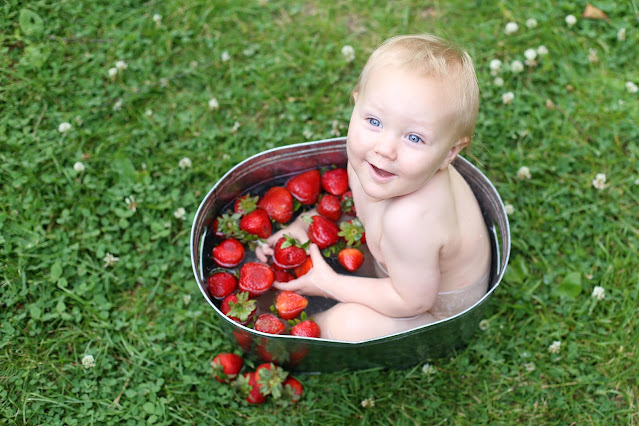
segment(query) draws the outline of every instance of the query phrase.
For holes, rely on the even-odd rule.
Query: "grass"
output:
[[[626,81],[637,81],[639,2],[596,2],[609,20],[582,19],[585,2],[518,1],[514,2],[314,1],[98,1],[58,2],[5,0],[0,6],[0,180],[0,424],[153,423],[229,424],[234,423],[428,423],[516,423],[639,424],[639,399],[637,374],[639,281],[637,277],[639,158],[639,94],[626,91]],[[424,360],[434,366],[434,374],[422,374],[422,364],[402,370],[369,370],[301,377],[306,392],[302,402],[285,410],[274,404],[250,407],[213,379],[208,362],[216,353],[233,349],[198,290],[191,272],[188,245],[191,220],[204,194],[230,167],[248,156],[276,146],[345,134],[350,113],[349,93],[370,50],[390,35],[429,31],[467,46],[476,63],[483,100],[473,149],[467,154],[488,176],[514,211],[510,216],[513,243],[509,271],[489,305],[485,324],[466,349],[442,359]],[[524,60],[524,50],[544,45],[550,53],[517,75],[506,68],[513,60]],[[496,86],[488,64],[496,57],[502,61],[503,86]],[[340,53],[343,45],[353,45],[357,58],[348,63]],[[591,184],[597,173],[607,174],[606,188],[598,190]],[[107,72],[120,59],[128,65],[112,79]],[[507,37],[503,29],[509,20],[519,23],[519,31]],[[96,359],[94,368],[83,368],[81,360],[88,353]],[[604,300],[591,297],[595,285],[605,288]],[[517,179],[521,166],[530,167],[531,179]],[[502,94],[511,91],[516,96],[511,104],[502,103]],[[579,20],[571,28],[563,20],[569,13]],[[178,167],[184,156],[193,160],[190,169]],[[554,341],[562,342],[558,354],[547,350]],[[120,259],[105,268],[107,252]],[[64,134],[57,130],[63,121],[73,126]],[[529,17],[539,22],[532,30],[524,24]],[[209,109],[209,99],[217,98],[220,109]],[[626,40],[618,40],[619,29],[626,28]],[[73,169],[76,161],[85,164],[83,172]],[[372,397],[374,407],[360,405]],[[589,61],[593,48],[599,61]]]

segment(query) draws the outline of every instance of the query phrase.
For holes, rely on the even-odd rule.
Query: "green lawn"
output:
[[[639,162],[639,68],[639,4],[636,0],[596,2],[609,19],[583,19],[586,2],[550,1],[305,1],[249,0],[85,1],[4,0],[0,8],[0,424],[154,423],[218,424],[244,423],[399,424],[484,423],[639,424],[638,333]],[[216,353],[234,349],[198,288],[190,268],[189,238],[192,219],[203,196],[226,171],[244,158],[272,147],[345,134],[350,114],[349,94],[369,53],[389,35],[428,32],[456,40],[468,49],[475,60],[483,99],[473,149],[464,154],[487,174],[511,209],[512,252],[508,274],[491,299],[482,327],[465,350],[402,370],[373,370],[299,377],[305,386],[305,397],[294,407],[283,408],[272,401],[252,407],[213,379],[209,362]],[[347,44],[355,50],[353,62],[341,53]],[[491,76],[491,60],[500,59],[502,67]],[[518,31],[505,34],[508,21],[518,23]],[[82,366],[85,355],[92,355],[95,366]],[[527,48],[538,55],[525,65]],[[521,61],[523,71],[513,72],[512,61]],[[570,27],[564,17],[574,14],[577,23]]]

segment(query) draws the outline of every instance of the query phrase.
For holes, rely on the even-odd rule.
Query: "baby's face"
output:
[[[366,193],[376,199],[385,199],[409,194],[424,186],[437,171],[447,166],[457,152],[450,151],[456,130],[452,118],[452,104],[449,93],[440,80],[422,76],[412,71],[391,66],[374,69],[363,91],[357,96],[348,131],[347,148],[348,158]]]

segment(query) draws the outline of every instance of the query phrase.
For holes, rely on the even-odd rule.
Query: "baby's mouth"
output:
[[[379,168],[374,165],[370,163],[369,163],[371,166],[374,172],[379,176],[383,178],[389,178],[396,175],[394,175],[394,174]]]

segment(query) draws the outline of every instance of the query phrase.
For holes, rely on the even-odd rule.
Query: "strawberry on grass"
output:
[[[242,358],[236,354],[232,353],[220,353],[214,357],[210,364],[214,371],[216,380],[221,383],[227,383],[234,380],[241,371],[243,364]]]
[[[283,387],[283,383],[288,374],[284,369],[272,363],[263,363],[257,367],[255,371],[256,379],[260,389],[260,393],[263,395],[271,395],[273,398],[278,399],[282,396]]]
[[[237,386],[242,394],[245,395],[246,401],[251,404],[263,404],[266,400],[266,395],[262,394],[257,378],[256,372],[246,372],[233,383]]]
[[[303,387],[300,381],[289,375],[282,384],[283,386],[283,398],[287,399],[293,403],[297,403],[301,398],[303,394]]]

